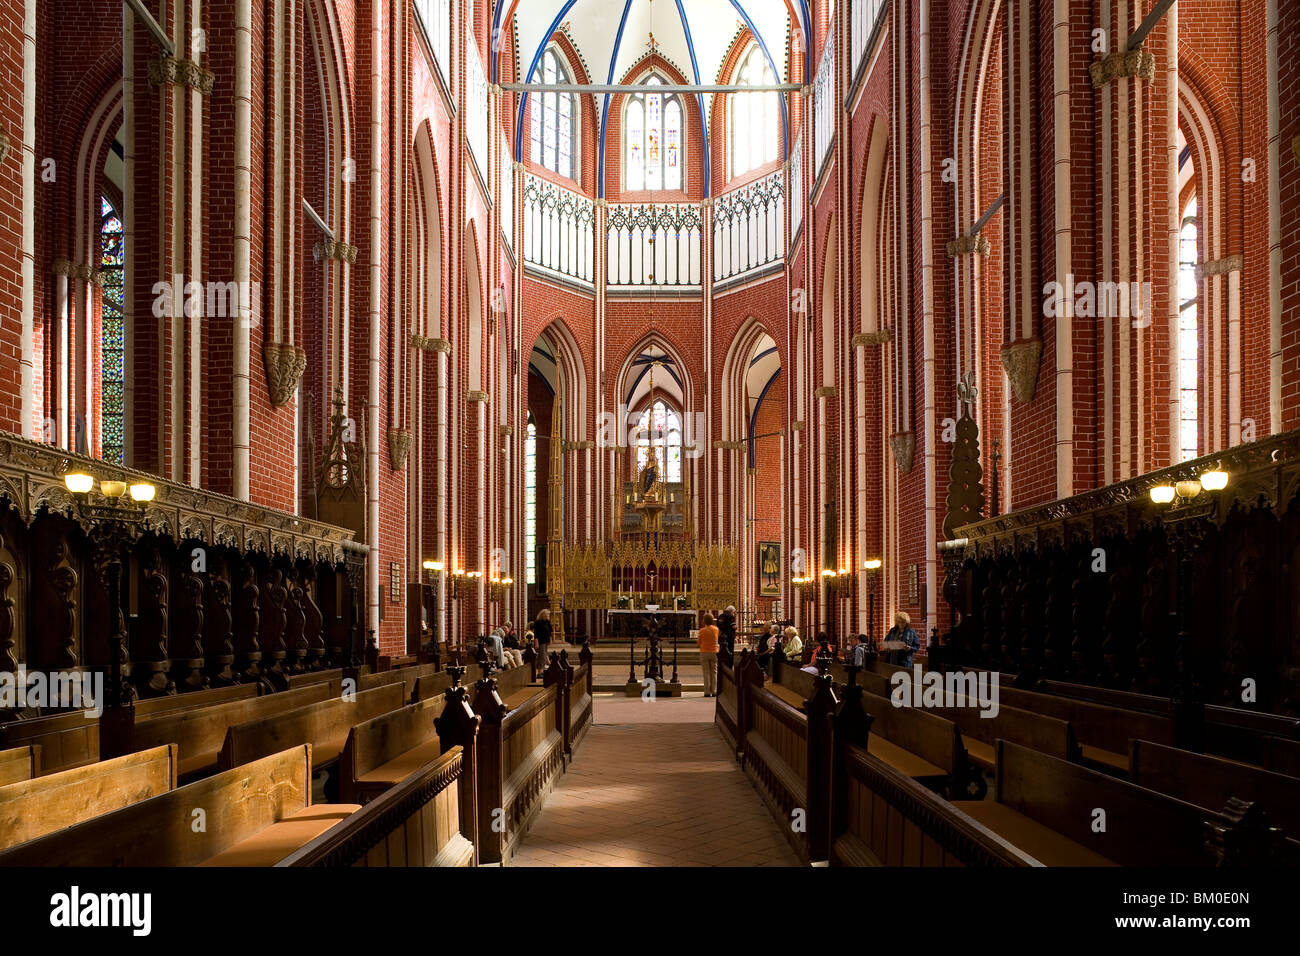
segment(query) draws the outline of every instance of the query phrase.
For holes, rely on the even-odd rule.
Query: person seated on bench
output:
[[[786,660],[793,662],[799,661],[802,657],[803,647],[802,642],[795,627],[791,625],[785,628],[784,633],[784,641],[783,648]]]
[[[772,654],[776,647],[782,640],[781,628],[779,622],[773,621],[769,626],[768,633],[759,640],[757,661],[760,667],[765,673],[770,673],[770,663]]]
[[[905,650],[897,649],[890,651],[888,655],[888,663],[903,667],[912,667],[912,655],[920,649],[920,641],[915,631],[911,628],[909,615],[902,611],[898,611],[895,616],[895,623],[886,636],[886,642],[900,642],[907,645],[909,649]]]
[[[503,633],[500,627],[496,628],[486,637],[485,642],[493,662],[499,668],[504,670],[506,666],[503,642]]]
[[[507,665],[512,668],[524,665],[523,658],[518,638],[511,622],[506,622],[503,626],[504,635],[503,640],[503,652]]]
[[[853,643],[850,649],[850,654],[848,662],[849,665],[865,669],[867,648],[866,643],[866,635],[862,634],[857,634],[852,638]]]

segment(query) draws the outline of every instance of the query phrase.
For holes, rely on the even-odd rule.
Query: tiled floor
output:
[[[580,746],[574,761],[549,797],[512,861],[515,866],[797,866],[799,862],[712,722],[715,701],[697,696],[652,701],[598,694],[594,707],[595,723]]]

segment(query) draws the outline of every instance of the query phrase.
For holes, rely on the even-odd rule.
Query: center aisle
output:
[[[715,701],[701,697],[649,700],[600,694],[594,701],[594,724],[512,859],[513,866],[799,866],[799,861],[713,723]]]

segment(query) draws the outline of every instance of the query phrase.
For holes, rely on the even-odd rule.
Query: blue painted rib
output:
[[[730,0],[732,5],[744,20],[766,60],[775,78],[780,82],[781,76],[762,36],[747,12],[738,0]],[[778,98],[781,110],[781,156],[783,160],[788,157],[789,137],[788,133],[789,121],[787,101],[784,95],[778,94]]]
[[[607,122],[608,114],[612,98],[611,94],[605,94],[601,117],[598,165],[598,198],[605,198],[605,163]],[[615,67],[631,5],[633,0],[626,0],[616,37],[608,68],[607,83],[613,85]]]
[[[800,0],[800,6],[803,16],[802,31],[804,39],[804,53],[805,61],[803,74],[806,82],[810,82],[812,71],[811,15],[807,0]]]
[[[708,198],[711,194],[711,167],[708,129],[703,102],[703,94],[696,93],[696,99],[703,140],[704,170],[704,195]],[[682,0],[675,0],[689,53],[694,77],[694,82],[697,86],[702,83],[691,31]]]
[[[625,400],[625,404],[630,404],[632,398],[639,386],[640,382],[647,374],[653,363],[647,362],[631,384]],[[676,383],[680,389],[684,387],[682,381],[671,364],[665,364],[664,367]],[[665,362],[667,357],[659,357],[654,360]]]
[[[764,387],[751,414],[747,439],[748,445],[747,455],[749,467],[756,467],[755,438],[757,416],[763,401],[771,387],[782,372],[779,366]]]
[[[576,0],[568,0],[552,22],[548,30],[543,37],[533,56],[529,69],[525,75],[525,82],[531,82],[533,76],[551,38],[559,27],[564,17],[576,2]],[[516,125],[516,149],[515,162],[522,162],[522,126],[524,119],[526,105],[530,94],[526,91],[522,96],[519,104]]]
[[[510,0],[496,0],[493,16],[492,29],[490,40],[490,83],[498,83],[499,71],[498,61],[499,47],[499,32],[500,22],[503,10]]]

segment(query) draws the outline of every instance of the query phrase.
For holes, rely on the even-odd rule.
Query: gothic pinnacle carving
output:
[[[1035,393],[1042,348],[1042,341],[1036,337],[1004,344],[1001,350],[1001,361],[1012,387],[1013,393],[1018,401],[1025,403],[1032,401]]]
[[[268,390],[273,407],[280,407],[288,404],[296,391],[306,366],[306,354],[303,349],[290,343],[272,342],[268,341],[263,344],[263,353],[267,376]]]

